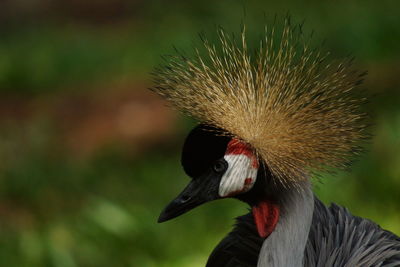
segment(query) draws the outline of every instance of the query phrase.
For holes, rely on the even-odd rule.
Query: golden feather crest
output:
[[[202,56],[196,49],[196,55],[192,60],[183,56],[178,56],[168,61],[167,65],[156,70],[154,74],[155,85],[152,89],[170,102],[176,108],[204,123],[224,129],[231,135],[250,144],[264,161],[274,176],[285,185],[295,184],[305,178],[310,171],[321,171],[346,167],[353,155],[359,151],[358,142],[364,138],[365,114],[359,110],[365,99],[354,94],[356,85],[361,82],[362,73],[352,70],[350,59],[339,63],[326,62],[327,54],[321,54],[318,49],[311,50],[308,44],[303,38],[300,27],[294,27],[286,20],[283,29],[278,31],[274,28],[265,30],[265,39],[261,41],[258,49],[253,53],[248,50],[244,29],[238,45],[233,38],[228,37],[223,30],[219,31],[219,48],[204,40],[206,56]]]

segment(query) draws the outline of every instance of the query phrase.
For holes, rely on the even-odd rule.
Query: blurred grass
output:
[[[271,22],[276,14],[283,14],[290,12],[297,21],[306,20],[306,29],[315,30],[318,38],[326,38],[326,47],[342,56],[350,53],[363,61],[390,61],[399,59],[397,38],[400,34],[398,14],[397,10],[390,1],[381,1],[379,5],[372,1],[367,1],[358,6],[357,1],[333,2],[312,1],[312,5],[307,8],[293,1],[263,4],[257,1],[244,5],[237,1],[232,4],[222,1],[215,3],[209,0],[204,3],[189,4],[179,1],[170,1],[167,11],[159,1],[151,1],[142,7],[138,16],[116,23],[95,25],[64,18],[53,21],[34,21],[22,27],[15,25],[3,31],[0,46],[0,90],[11,92],[52,92],[56,89],[64,90],[73,88],[73,84],[79,82],[90,82],[100,79],[108,80],[127,76],[142,80],[159,60],[161,54],[170,53],[173,44],[183,49],[187,49],[195,43],[197,33],[204,30],[211,33],[217,24],[237,33],[243,20],[250,26],[249,31],[259,35],[265,22]]]
[[[77,1],[55,1],[52,6],[42,0],[31,1],[29,8],[23,8],[25,0],[10,2],[0,13],[0,106],[0,255],[2,266],[202,266],[211,250],[232,226],[233,218],[246,212],[246,206],[231,199],[208,204],[168,223],[156,225],[159,212],[183,187],[187,180],[179,164],[179,150],[184,137],[193,123],[187,120],[167,121],[173,130],[170,135],[159,135],[151,139],[112,135],[104,142],[95,142],[103,133],[99,130],[111,128],[116,124],[105,124],[102,119],[110,117],[102,102],[95,107],[89,105],[86,110],[96,111],[96,116],[87,116],[85,109],[76,115],[76,123],[62,125],[69,113],[81,110],[88,102],[81,99],[94,99],[108,90],[119,94],[117,87],[121,84],[140,93],[148,83],[148,73],[160,60],[160,55],[173,52],[172,44],[188,52],[197,41],[197,33],[204,30],[212,36],[216,24],[221,25],[229,31],[238,31],[243,20],[249,25],[247,33],[257,39],[265,21],[272,21],[275,14],[292,13],[296,22],[305,19],[305,30],[315,30],[316,41],[326,38],[325,45],[336,58],[354,54],[358,68],[370,70],[364,88],[373,94],[369,108],[374,120],[374,137],[365,154],[353,167],[351,172],[324,179],[322,184],[316,184],[317,194],[327,203],[334,201],[349,208],[354,214],[372,219],[387,229],[400,234],[400,198],[398,192],[400,181],[400,98],[398,73],[400,29],[399,5],[393,1],[310,1],[308,5],[294,1],[265,2],[259,1],[244,4],[240,1],[170,1],[166,4],[161,1],[95,1],[87,6]],[[91,141],[98,145],[90,153],[82,154],[70,149],[63,135],[71,135],[81,122],[83,116],[88,129],[93,128],[93,132],[69,137],[84,148]],[[127,106],[134,116],[146,116],[136,104]],[[54,107],[60,108],[64,113],[54,117]],[[128,123],[137,122],[140,118],[134,118]],[[148,117],[157,124],[156,118]]]

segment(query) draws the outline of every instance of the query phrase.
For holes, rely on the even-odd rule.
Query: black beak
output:
[[[207,175],[207,177],[200,177],[192,180],[180,194],[170,203],[166,207],[162,212],[159,217],[158,221],[159,223],[167,221],[185,213],[202,204],[219,198],[218,191],[220,178],[213,175]]]

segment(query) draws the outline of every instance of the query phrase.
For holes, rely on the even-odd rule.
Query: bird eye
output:
[[[214,163],[213,168],[215,172],[220,173],[224,172],[227,168],[228,166],[226,165],[228,165],[226,161],[222,159],[220,160],[218,160]]]

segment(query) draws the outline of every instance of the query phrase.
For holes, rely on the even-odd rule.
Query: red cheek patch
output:
[[[244,143],[239,140],[234,138],[228,143],[226,152],[225,154],[237,155],[242,154],[250,157],[251,156],[253,155],[253,152],[251,148],[248,144]]]
[[[246,178],[244,182],[244,186],[247,186],[251,184],[252,182],[252,178]]]
[[[228,144],[227,147],[227,151],[226,149],[225,155],[244,155],[252,159],[252,167],[254,168],[258,168],[259,166],[258,161],[251,146],[237,139],[233,138]]]
[[[252,186],[253,180],[252,178],[246,178],[244,181],[243,187],[244,191],[246,191],[250,190]]]

